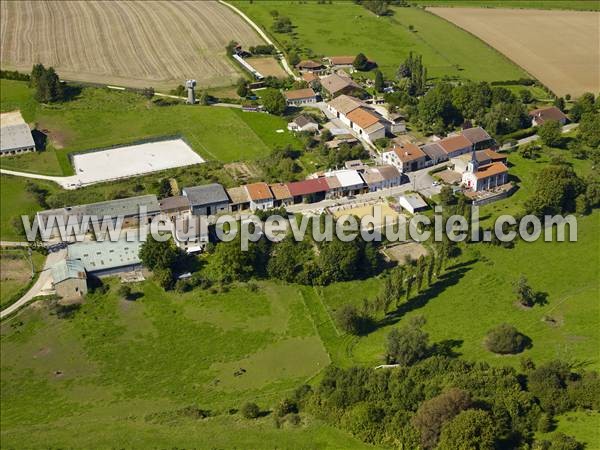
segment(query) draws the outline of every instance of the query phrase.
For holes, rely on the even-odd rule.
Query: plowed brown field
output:
[[[576,96],[586,91],[597,93],[600,89],[600,27],[600,13],[596,12],[474,8],[436,8],[427,9],[475,35],[508,57],[542,82],[558,95],[570,94]]]
[[[39,62],[54,66],[62,78],[84,81],[138,87],[172,88],[189,78],[195,78],[200,86],[220,86],[230,84],[241,75],[225,55],[225,45],[232,39],[247,46],[263,43],[259,36],[238,16],[227,7],[213,1],[108,1],[15,1],[3,0],[0,4],[0,60],[3,69],[30,70],[33,63]]]

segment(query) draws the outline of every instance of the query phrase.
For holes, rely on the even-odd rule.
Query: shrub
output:
[[[249,403],[245,403],[241,408],[240,411],[243,417],[247,419],[253,419],[257,418],[260,414],[260,409],[257,404],[251,402],[247,402]]]
[[[292,413],[298,413],[298,407],[295,402],[291,400],[286,398],[281,401],[278,405],[275,411],[278,417],[282,417]]]
[[[353,305],[344,305],[336,314],[337,321],[340,327],[347,333],[354,335],[359,335],[368,332],[372,325],[372,320],[370,316],[362,313]]]
[[[485,341],[485,345],[487,349],[495,353],[502,354],[515,354],[521,352],[526,348],[528,341],[527,337],[519,332],[516,328],[508,324],[502,324],[488,332]]]

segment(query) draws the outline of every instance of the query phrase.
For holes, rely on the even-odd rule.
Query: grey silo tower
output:
[[[195,94],[194,89],[196,85],[196,80],[187,80],[186,82],[187,94],[187,103],[190,104],[195,104]]]

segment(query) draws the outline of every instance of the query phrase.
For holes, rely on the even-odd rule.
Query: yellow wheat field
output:
[[[475,35],[505,55],[538,79],[558,95],[570,94],[576,97],[586,91],[597,93],[600,89],[600,12],[543,10],[468,8],[436,8],[427,9]]]
[[[0,60],[3,69],[30,70],[33,63],[39,62],[54,66],[63,79],[138,87],[172,88],[189,78],[195,78],[200,86],[220,86],[230,84],[240,77],[240,73],[225,55],[225,46],[232,39],[246,46],[264,43],[249,25],[227,7],[212,1],[17,1],[2,0],[0,4]]]

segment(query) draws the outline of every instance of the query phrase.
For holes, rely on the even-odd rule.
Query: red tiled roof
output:
[[[323,64],[310,60],[304,60],[302,61],[296,65],[296,67],[301,68],[311,69],[324,68]]]
[[[545,121],[552,120],[558,121],[567,119],[566,115],[558,108],[555,106],[550,106],[552,107],[536,109],[528,113],[530,116],[536,119],[537,122],[541,124]]]
[[[292,196],[300,196],[323,192],[329,191],[329,186],[325,178],[315,178],[317,179],[312,179],[295,182],[287,183],[287,186]]]
[[[310,72],[306,72],[302,74],[302,76],[303,80],[309,83],[311,82],[319,79],[314,73]]]
[[[507,172],[508,168],[501,162],[494,162],[484,166],[479,167],[475,175],[477,179],[483,179],[502,173]]]
[[[445,138],[437,142],[436,142],[446,153],[450,153],[463,148],[470,148],[472,144],[469,140],[462,135],[456,135],[458,136],[453,136]]]
[[[353,110],[346,115],[347,119],[351,121],[360,127],[360,128],[365,129],[374,124],[379,123],[379,118],[375,114],[364,108],[360,107]]]
[[[283,200],[288,199],[292,197],[288,188],[285,184],[281,183],[270,184],[271,191],[272,191],[275,198],[275,199],[279,200]]]
[[[274,198],[269,187],[266,183],[262,182],[258,182],[256,183],[245,185],[248,192],[250,199],[254,201],[265,200]]]
[[[305,88],[303,89],[293,90],[285,92],[284,94],[287,100],[294,100],[315,97],[316,95],[312,88]]]
[[[407,143],[402,146],[394,146],[393,150],[401,161],[404,163],[412,161],[423,158],[426,158],[426,154],[416,145],[412,143]]]

